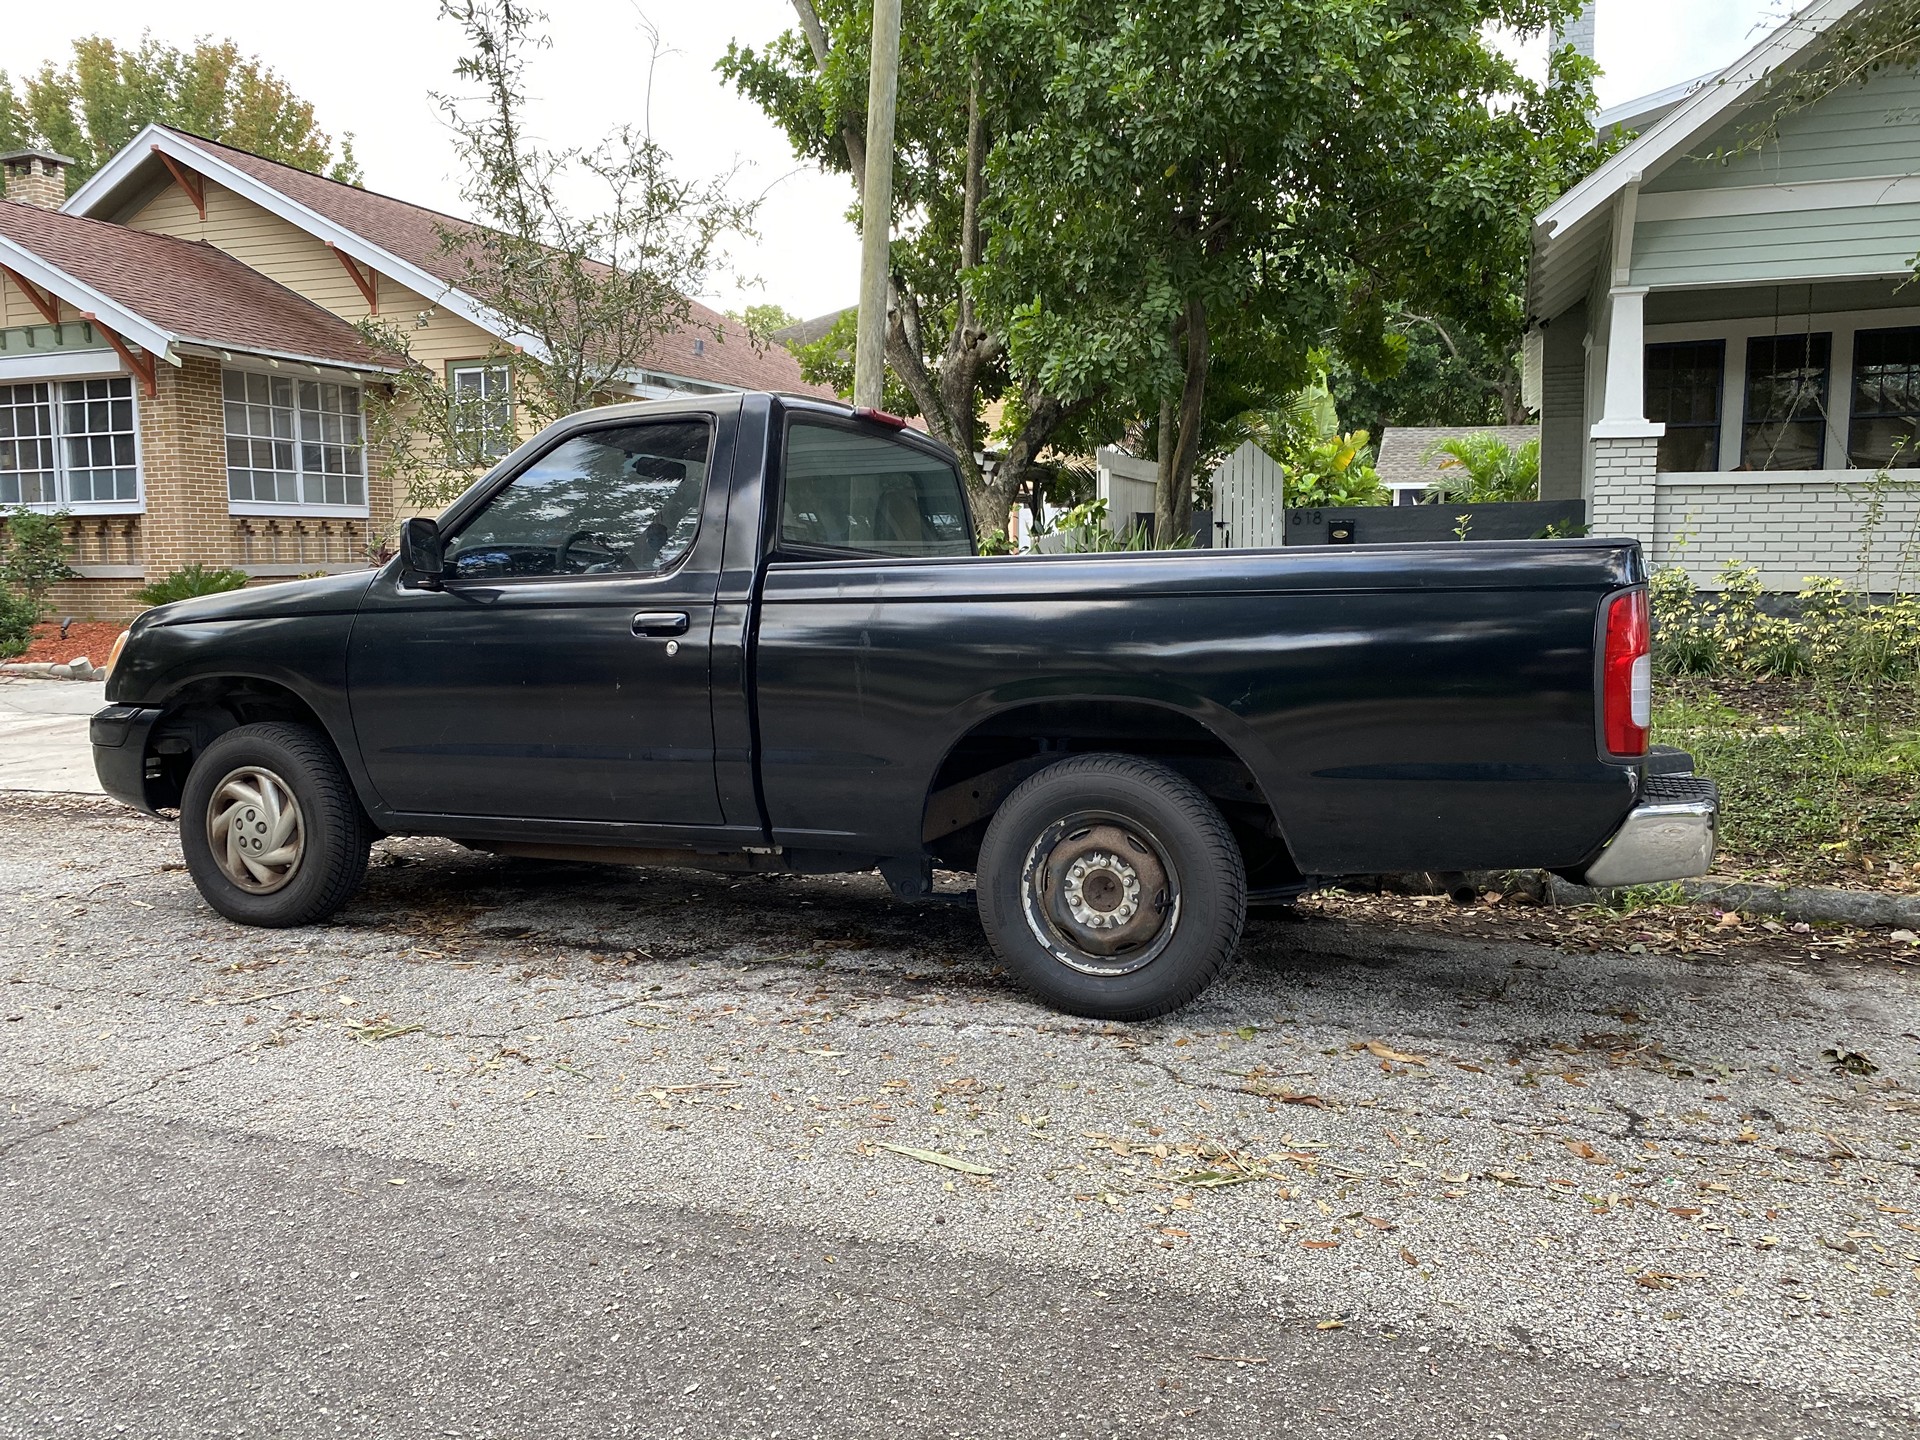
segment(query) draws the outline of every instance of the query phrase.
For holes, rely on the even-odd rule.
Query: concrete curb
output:
[[[88,657],[77,657],[72,663],[26,662],[0,664],[0,675],[27,678],[95,681],[105,679],[105,670],[92,665]]]
[[[1920,897],[1825,887],[1778,886],[1711,877],[1673,882],[1689,901],[1744,913],[1772,915],[1792,921],[1835,923],[1857,926],[1920,929]],[[1414,894],[1478,895],[1490,891],[1508,892],[1518,888],[1537,899],[1567,906],[1609,904],[1629,893],[1628,888],[1602,889],[1578,885],[1538,870],[1441,875],[1429,874],[1370,877],[1382,889]]]
[[[1709,878],[1675,882],[1690,900],[1727,910],[1770,915],[1794,921],[1837,923],[1857,926],[1920,929],[1920,897],[1824,887],[1778,886]],[[1604,903],[1622,893],[1574,885],[1554,877],[1551,882],[1553,897],[1563,903]]]

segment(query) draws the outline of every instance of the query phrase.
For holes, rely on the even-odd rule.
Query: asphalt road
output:
[[[1256,922],[1241,967],[1187,1013],[1149,1027],[1102,1027],[1048,1015],[992,974],[972,915],[957,905],[897,906],[875,880],[766,881],[519,864],[422,843],[385,847],[365,897],[331,927],[280,933],[233,929],[198,904],[167,829],[87,799],[5,796],[0,817],[0,1434],[528,1436],[1196,1435],[1759,1436],[1920,1433],[1913,1380],[1920,1335],[1920,983],[1892,964],[1745,965],[1459,941],[1310,914]],[[927,1163],[888,1144],[955,1158],[986,1176]]]

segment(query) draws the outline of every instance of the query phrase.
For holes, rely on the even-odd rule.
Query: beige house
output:
[[[234,566],[261,580],[365,566],[390,533],[398,504],[393,483],[369,457],[364,418],[370,390],[389,384],[405,360],[369,345],[352,323],[376,315],[405,330],[413,360],[439,370],[454,390],[511,411],[512,373],[503,355],[538,343],[505,327],[459,285],[441,233],[467,222],[164,127],[150,126],[68,198],[64,157],[36,150],[0,156],[6,199],[0,201],[0,507],[67,511],[78,575],[54,597],[64,614],[113,619],[131,611],[131,591],[188,563]],[[621,388],[636,398],[751,388],[816,394],[784,348],[757,348],[714,312],[698,308],[695,328],[667,338]]]

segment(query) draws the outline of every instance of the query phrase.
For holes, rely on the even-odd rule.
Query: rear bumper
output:
[[[146,769],[148,735],[161,713],[160,708],[112,704],[91,717],[90,734],[96,773],[105,793],[148,814],[156,813],[147,796]]]
[[[1714,782],[1688,774],[1654,774],[1645,779],[1637,802],[1617,832],[1581,877],[1587,885],[1602,888],[1677,880],[1706,874],[1711,868],[1716,849],[1719,794]]]

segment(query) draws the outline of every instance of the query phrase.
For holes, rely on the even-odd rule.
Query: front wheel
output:
[[[1029,778],[1003,802],[988,826],[978,865],[977,897],[982,922],[996,955],[1029,989],[1058,1009],[1091,1018],[1129,1021],[1153,1018],[1181,1007],[1214,982],[1237,949],[1247,907],[1244,863],[1225,818],[1200,790],[1174,770],[1135,757],[1099,753],[1065,759]]]
[[[313,924],[340,909],[364,878],[372,832],[341,764],[326,740],[307,726],[274,722],[243,725],[220,736],[197,758],[184,787],[179,820],[182,846],[188,869],[203,898],[219,913],[240,923],[275,928]]]

